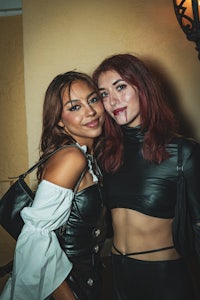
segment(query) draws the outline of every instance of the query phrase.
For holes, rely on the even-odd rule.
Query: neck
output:
[[[86,146],[87,147],[87,151],[89,154],[93,154],[94,150],[93,152],[94,140],[90,140],[89,142],[89,140],[79,141],[77,139],[77,143],[81,146]]]
[[[141,123],[136,123],[138,124],[127,124],[122,126],[122,127],[133,128],[137,128],[135,129],[140,128],[141,128]]]
[[[126,139],[127,140],[134,142],[143,141],[144,139],[144,133],[145,132],[141,131],[141,126],[139,125],[134,127],[130,127],[126,125],[122,127],[122,129]]]

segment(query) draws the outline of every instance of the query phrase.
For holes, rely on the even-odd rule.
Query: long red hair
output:
[[[93,73],[93,80],[98,84],[99,76],[103,73],[110,70],[116,71],[121,77],[125,81],[131,85],[137,87],[139,94],[141,126],[141,130],[145,132],[143,147],[143,158],[151,162],[161,163],[161,162],[169,157],[169,155],[166,150],[165,146],[175,134],[177,127],[176,121],[172,112],[166,104],[159,84],[154,78],[146,65],[140,59],[133,55],[129,54],[118,54],[107,58],[97,67]],[[121,166],[123,153],[122,132],[119,125],[118,125],[108,116],[107,116],[104,128],[104,133],[105,137],[104,144],[104,151],[100,154],[99,158],[101,161],[102,165],[107,172],[114,172]]]

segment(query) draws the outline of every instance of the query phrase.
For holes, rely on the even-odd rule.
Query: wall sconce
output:
[[[173,0],[174,8],[176,16],[177,19],[181,28],[186,35],[187,39],[196,43],[196,49],[198,52],[198,57],[200,60],[200,0]]]

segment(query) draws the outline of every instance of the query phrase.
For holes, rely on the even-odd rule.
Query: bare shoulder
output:
[[[47,180],[61,186],[66,188],[73,189],[75,186],[82,173],[86,167],[87,165],[87,161],[86,157],[83,152],[79,148],[75,147],[68,147],[61,150],[60,150],[49,159],[46,164],[44,170],[43,175],[43,179]]]
[[[60,150],[55,154],[51,157],[50,161],[51,163],[56,162],[56,164],[63,164],[63,163],[67,164],[71,164],[75,163],[78,168],[80,165],[80,169],[81,167],[86,165],[86,157],[82,150],[75,146],[70,146],[72,147],[67,147]]]

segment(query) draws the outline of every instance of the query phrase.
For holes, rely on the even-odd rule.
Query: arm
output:
[[[82,171],[82,164],[70,160],[69,165],[67,159],[68,153],[63,150],[57,156],[57,154],[48,162],[42,182],[39,184],[32,207],[27,207],[22,210],[21,215],[25,224],[19,237],[16,245],[12,277],[9,281],[3,294],[3,299],[18,300],[43,300],[56,290],[56,299],[73,299],[67,297],[73,295],[64,281],[71,270],[72,265],[65,253],[61,248],[54,231],[66,222],[69,216],[72,202],[74,194],[72,190]],[[85,163],[85,158],[79,151],[79,156],[82,155]],[[73,164],[73,169],[68,168]],[[65,295],[68,291],[68,296]]]
[[[78,180],[83,170],[86,166],[86,162],[85,157],[81,154],[79,149],[73,149],[71,148],[59,153],[58,153],[59,159],[59,163],[55,163],[53,159],[44,171],[43,178],[54,182],[65,187],[73,188]],[[76,299],[72,291],[66,281],[64,281],[52,294],[55,300],[76,300]],[[66,152],[67,154],[67,161],[66,158]],[[68,174],[70,176],[67,178]],[[67,170],[71,170],[70,172]],[[77,176],[78,173],[78,178]]]
[[[52,294],[55,300],[76,300],[76,299],[74,295],[66,281],[64,281],[54,292],[53,294]]]
[[[73,197],[73,191],[69,189],[63,188],[45,180],[43,180],[38,187],[33,205],[22,210],[21,214],[25,224],[17,241],[14,260],[14,266],[12,276],[12,298],[7,299],[20,300],[35,300],[33,299],[43,300],[48,296],[65,280],[72,268],[72,265],[65,253],[61,248],[55,233],[54,230],[58,228],[65,223],[69,216]]]

